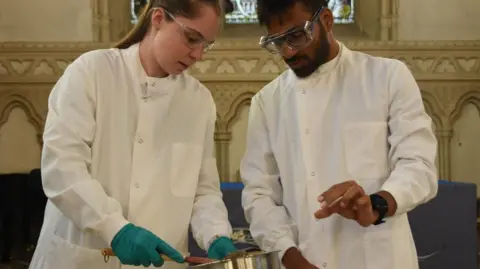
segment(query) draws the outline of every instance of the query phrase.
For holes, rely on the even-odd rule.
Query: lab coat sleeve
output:
[[[246,146],[246,151],[241,162],[240,170],[241,176],[245,186],[242,195],[242,203],[247,221],[250,223],[250,231],[252,236],[261,249],[268,251],[278,251],[281,258],[290,247],[296,247],[295,228],[292,221],[283,204],[283,197],[278,166],[272,151],[266,121],[263,102],[259,93],[252,100],[249,113],[249,117]]]
[[[45,194],[51,202],[81,230],[90,230],[96,232],[109,244],[115,235],[127,222],[123,216],[121,206],[118,201],[108,196],[99,181],[91,176],[90,172],[91,160],[91,146],[95,133],[95,92],[92,79],[92,74],[89,74],[85,63],[79,58],[69,66],[51,91],[48,102],[48,110],[43,137],[43,147],[41,161],[42,182]]]
[[[397,205],[396,215],[407,213],[418,205],[427,202],[436,196],[438,188],[438,181],[435,161],[437,154],[437,141],[433,131],[431,119],[425,110],[419,88],[412,74],[405,64],[397,61],[390,79],[389,91],[390,97],[389,118],[388,122],[390,133],[388,140],[390,145],[389,155],[392,171],[389,177],[383,185],[381,189],[390,193],[396,201]]]
[[[220,181],[214,151],[214,134],[216,118],[216,108],[212,99],[211,106],[211,112],[205,137],[203,159],[199,176],[199,180],[194,201],[192,216],[191,221],[192,234],[200,247],[208,250],[210,242],[215,236],[222,236],[231,237],[232,233],[232,228],[229,222],[227,210],[222,197],[222,193],[220,189]]]

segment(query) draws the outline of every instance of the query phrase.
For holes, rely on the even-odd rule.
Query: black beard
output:
[[[313,44],[315,47],[315,53],[313,59],[311,59],[305,55],[296,55],[288,59],[284,59],[287,64],[289,65],[294,62],[300,60],[305,60],[307,63],[303,66],[295,68],[290,67],[297,77],[301,78],[305,78],[309,76],[316,71],[319,67],[327,62],[330,51],[331,46],[328,41],[326,32],[322,24],[319,22],[320,28],[320,39],[319,37],[320,42]]]

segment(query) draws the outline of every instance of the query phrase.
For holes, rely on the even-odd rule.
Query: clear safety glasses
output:
[[[190,48],[193,49],[202,48],[204,53],[208,52],[214,45],[214,41],[210,41],[206,40],[202,34],[196,30],[189,27],[177,20],[175,16],[166,10],[167,9],[162,8],[167,16],[168,16],[181,28],[182,32],[181,34],[184,36],[186,45]]]
[[[309,21],[306,21],[303,27],[298,26],[291,29],[283,33],[274,35],[266,36],[262,36],[259,43],[261,47],[265,49],[269,52],[273,54],[283,54],[284,49],[286,44],[288,49],[293,50],[300,50],[306,47],[311,43],[314,38],[314,32],[313,32],[315,23],[318,21],[320,13],[324,10],[325,7],[322,7],[315,13]]]

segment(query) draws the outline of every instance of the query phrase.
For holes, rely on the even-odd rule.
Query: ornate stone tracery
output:
[[[436,134],[439,141],[439,173],[441,178],[451,178],[450,156],[453,125],[461,116],[463,108],[470,103],[480,109],[480,42],[417,42],[395,41],[345,41],[345,45],[351,49],[358,50],[374,55],[398,59],[406,63],[419,83],[427,111],[431,115],[436,127]],[[239,109],[250,102],[251,97],[266,84],[286,69],[282,60],[259,49],[255,39],[235,39],[221,40],[214,50],[192,68],[189,72],[205,84],[211,91],[217,105],[218,114],[216,140],[219,169],[222,180],[233,180],[231,170],[239,165],[229,162],[232,139],[232,126],[236,124]],[[111,44],[103,43],[4,43],[0,45],[0,127],[6,123],[9,114],[15,107],[24,110],[35,129],[40,143],[47,106],[46,103],[50,89],[69,64],[82,53],[93,49],[108,48]]]

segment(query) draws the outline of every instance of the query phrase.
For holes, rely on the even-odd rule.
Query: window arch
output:
[[[230,24],[253,24],[257,23],[256,6],[257,0],[224,0],[227,7],[227,12],[225,16],[225,23]],[[330,0],[328,6],[333,12],[335,23],[340,24],[349,24],[354,23],[354,4],[355,0]],[[138,23],[138,17],[145,5],[147,4],[148,0],[131,0],[131,20],[133,24]]]
[[[395,40],[397,36],[398,0],[371,0],[367,1],[351,0],[329,0],[329,6],[334,13],[336,26],[335,29],[335,36],[340,39],[371,40]],[[255,12],[256,8],[256,0],[224,0],[227,8],[227,12],[223,26],[224,30],[221,35],[221,38],[257,38],[265,33],[263,28],[258,25]],[[126,5],[121,8],[122,10],[127,11],[131,22],[136,23],[143,8],[149,0],[124,0]],[[112,29],[115,34],[126,27],[130,28],[132,24],[128,22],[129,26],[123,26]],[[114,10],[120,9],[118,4],[116,4]],[[241,5],[241,10],[236,5]],[[98,1],[107,1],[105,0],[95,0]]]
[[[256,6],[257,0],[224,0],[227,7],[231,7],[229,11],[227,8],[227,13],[225,16],[225,24],[252,24],[257,23]],[[335,23],[340,24],[351,24],[355,22],[354,17],[354,4],[355,0],[330,0],[328,6],[332,10],[334,17]]]

